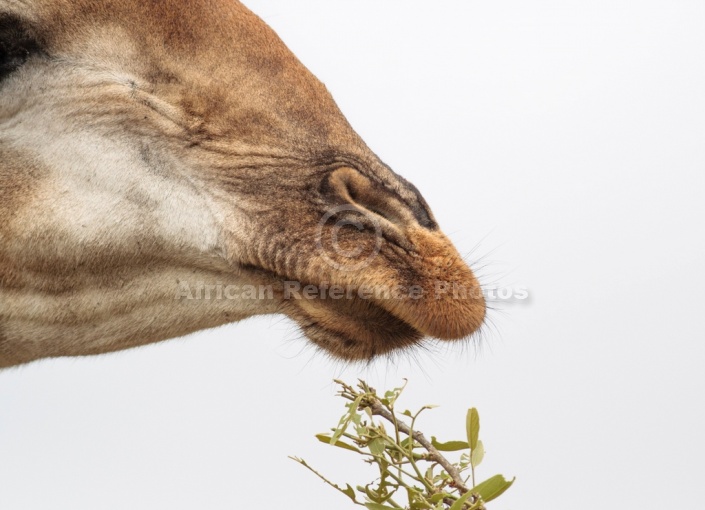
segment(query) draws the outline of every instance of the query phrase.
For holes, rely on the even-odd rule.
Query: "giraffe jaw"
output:
[[[286,308],[287,315],[297,322],[306,337],[333,357],[347,361],[367,361],[379,356],[402,350],[420,343],[425,335],[403,320],[386,310],[370,299],[362,298],[353,291],[349,296],[334,299],[326,298],[322,293],[310,298],[303,297],[292,301]]]

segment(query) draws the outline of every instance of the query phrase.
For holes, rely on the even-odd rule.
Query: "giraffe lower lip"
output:
[[[344,303],[321,299],[301,300],[295,301],[297,309],[289,315],[299,323],[308,338],[334,356],[350,361],[371,359],[376,356],[389,353],[416,344],[422,340],[424,335],[410,325],[370,301],[354,298]]]
[[[247,267],[252,271],[271,282],[281,287],[282,311],[297,323],[310,340],[333,356],[349,361],[365,360],[419,343],[425,335],[402,319],[381,307],[372,300],[359,297],[357,293],[345,293],[341,296],[335,297],[321,290],[320,286],[299,281],[262,268]],[[304,292],[293,296],[286,296],[283,289],[286,284],[295,284],[301,288],[309,288],[308,298]]]

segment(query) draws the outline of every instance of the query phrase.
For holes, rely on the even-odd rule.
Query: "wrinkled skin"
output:
[[[46,357],[103,353],[166,339],[260,314],[284,313],[298,323],[307,337],[334,357],[355,361],[414,345],[429,336],[450,340],[468,337],[482,325],[486,308],[475,277],[442,232],[417,189],[382,163],[350,127],[324,86],[303,67],[265,23],[233,0],[143,1],[0,0],[0,366],[11,366]],[[191,291],[200,286],[263,287],[271,293],[254,299],[240,295],[226,299]],[[341,285],[347,294],[340,300],[287,292],[293,282],[320,290]],[[360,289],[402,288],[395,296],[360,293]]]

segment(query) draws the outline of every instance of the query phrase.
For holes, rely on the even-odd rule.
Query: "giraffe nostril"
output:
[[[373,213],[393,223],[397,224],[401,223],[399,215],[395,214],[393,210],[389,205],[384,203],[376,197],[368,193],[360,194],[354,189],[349,189],[349,195],[352,200],[352,202],[368,211]]]
[[[338,201],[341,199],[357,207],[382,218],[400,228],[404,228],[414,221],[413,214],[405,204],[395,196],[393,192],[378,183],[374,182],[355,169],[345,167],[336,170],[329,175],[326,188],[334,193]]]

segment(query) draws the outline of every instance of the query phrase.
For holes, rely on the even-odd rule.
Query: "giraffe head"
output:
[[[27,349],[28,337],[55,346],[28,357],[103,352],[177,336],[260,313],[284,313],[298,323],[308,338],[333,356],[347,360],[365,359],[415,344],[428,337],[450,340],[468,337],[484,322],[485,306],[476,278],[441,230],[419,190],[380,161],[352,129],[323,85],[302,65],[264,22],[233,0],[105,0],[0,0],[0,221],[0,291],[15,299],[0,316],[0,352]],[[173,299],[175,289],[197,281],[269,287],[271,296],[204,303]],[[41,318],[21,309],[19,302],[44,311]]]

